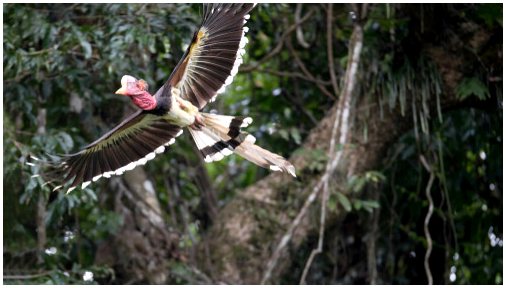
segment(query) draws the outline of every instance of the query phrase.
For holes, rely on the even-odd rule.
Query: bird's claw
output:
[[[195,119],[194,123],[191,124],[190,127],[195,130],[201,130],[201,128],[205,126],[204,122],[201,116],[199,115],[195,115]]]

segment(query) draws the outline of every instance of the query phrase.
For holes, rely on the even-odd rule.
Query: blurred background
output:
[[[100,136],[136,109],[127,98],[112,94],[120,87],[121,75],[128,74],[148,81],[152,94],[163,84],[183,54],[200,22],[203,5],[195,4],[3,4],[3,283],[8,284],[219,284],[300,284],[503,284],[503,169],[502,4],[259,4],[251,13],[245,59],[232,85],[206,111],[216,110],[225,115],[250,115],[255,121],[246,129],[256,137],[258,145],[289,158],[296,167],[298,179],[264,170],[234,155],[212,165],[205,163],[186,132],[164,153],[146,165],[117,177],[102,180],[68,194],[52,194],[41,178],[30,177],[40,172],[39,167],[26,165],[29,155],[73,153]],[[344,143],[337,140],[333,120],[348,107],[349,119],[339,123],[349,133]],[[355,80],[350,94],[345,91],[350,78]],[[328,164],[341,155],[334,167]]]

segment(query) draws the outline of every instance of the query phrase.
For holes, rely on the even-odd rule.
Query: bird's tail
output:
[[[235,153],[257,165],[275,171],[281,171],[286,172],[296,177],[294,166],[284,158],[267,150],[255,145],[256,138],[248,133],[241,131],[241,128],[248,126],[253,120],[249,117],[240,117],[201,113],[204,123],[204,127],[200,130],[195,130],[190,128],[190,133],[195,141],[198,148],[203,155],[206,162],[218,161],[231,154]]]

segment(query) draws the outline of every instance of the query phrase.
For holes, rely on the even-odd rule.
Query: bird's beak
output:
[[[126,87],[123,87],[123,86],[115,92],[115,94],[126,95],[127,91]]]

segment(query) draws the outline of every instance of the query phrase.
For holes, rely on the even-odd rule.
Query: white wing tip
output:
[[[217,94],[221,94],[221,93],[225,92],[226,86],[227,86],[233,82],[233,80],[234,76],[238,73],[239,67],[243,62],[242,56],[247,52],[244,48],[248,42],[249,42],[247,36],[246,38],[245,33],[249,31],[249,28],[245,26],[244,28],[243,26],[243,36],[240,41],[239,48],[237,52],[235,61],[229,77],[228,76],[225,82],[222,86],[217,92]],[[244,22],[245,24],[247,19],[249,19],[249,14],[245,15]],[[212,99],[211,101],[208,102],[212,102]]]
[[[125,171],[129,171],[134,169],[136,167],[141,165],[145,165],[148,161],[153,159],[157,156],[155,155],[161,153],[166,149],[163,145],[159,147],[153,152],[149,153],[144,157],[138,160],[130,163],[113,171],[111,171],[105,172],[92,178],[93,183],[102,177],[106,178],[110,178],[113,175],[122,175]],[[167,143],[164,145],[169,145],[173,143],[173,141],[172,140]]]
[[[231,75],[229,76],[228,76],[226,80],[224,85],[226,86],[232,83],[233,81],[233,76]]]
[[[155,149],[155,153],[159,154],[164,152],[165,151],[165,147],[163,145]]]
[[[222,86],[217,92],[217,94],[221,94],[221,93],[225,92],[226,88],[226,86]],[[212,100],[210,102],[214,101],[216,97],[215,95]]]
[[[144,158],[148,160],[151,160],[155,158],[156,154],[154,152],[150,152],[152,153],[147,154]]]
[[[148,159],[147,160],[145,156],[144,158],[142,158],[136,161],[136,164],[139,165],[145,165],[147,163]]]
[[[132,162],[128,164],[129,165],[124,166],[124,169],[127,171],[133,170],[136,166],[136,162]]]
[[[68,194],[76,188],[76,186],[72,187],[71,187],[67,190],[66,194]]]
[[[85,189],[91,182],[92,181],[85,181],[87,182],[83,182],[82,185],[81,189]]]

